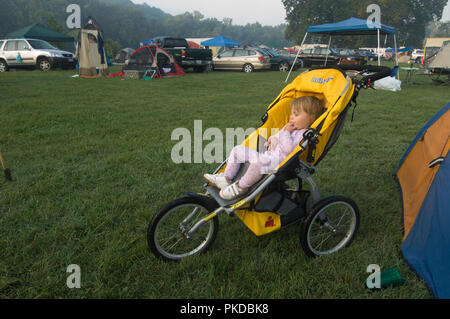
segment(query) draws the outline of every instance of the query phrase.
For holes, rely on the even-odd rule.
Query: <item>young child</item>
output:
[[[267,151],[263,153],[259,153],[256,151],[240,145],[234,147],[229,155],[225,172],[221,174],[204,174],[204,178],[211,184],[216,186],[221,190],[219,194],[222,199],[229,200],[233,199],[245,193],[249,187],[255,184],[265,174],[272,170],[288,156],[303,138],[303,134],[318,117],[326,110],[323,105],[321,100],[312,96],[306,96],[295,99],[291,103],[291,114],[289,122],[276,134],[270,137],[265,144]],[[231,183],[232,180],[238,172],[241,164],[249,161],[250,164],[246,172],[238,181]]]

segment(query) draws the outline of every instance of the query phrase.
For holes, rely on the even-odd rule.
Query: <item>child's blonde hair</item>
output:
[[[325,109],[323,101],[313,96],[305,96],[298,98],[294,99],[291,103],[291,109],[297,111],[302,110],[308,114],[312,117],[314,122],[321,114],[322,114],[327,110]]]

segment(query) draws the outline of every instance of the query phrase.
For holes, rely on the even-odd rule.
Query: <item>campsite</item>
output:
[[[146,34],[139,29],[126,41],[125,31],[120,33],[121,43],[115,42],[92,15],[77,29],[63,34],[36,22],[0,38],[0,227],[0,299],[175,299],[179,301],[197,299],[450,299],[449,203],[450,43],[446,37],[425,36],[421,48],[415,35],[410,36],[416,45],[408,45],[400,24],[378,23],[348,15],[292,30],[294,24],[263,28],[271,36],[285,27],[286,45],[268,46],[258,40],[247,42],[247,31],[254,27],[234,28],[231,19],[219,23],[225,28],[191,35],[165,32],[176,20],[169,13],[160,21],[165,27]],[[156,8],[119,0],[107,9],[152,13]],[[180,314],[195,314],[206,308],[212,316],[214,307],[185,303]],[[60,51],[53,42],[58,37],[73,50]],[[196,23],[212,22],[195,11]],[[258,177],[246,186],[240,184],[249,176]],[[156,21],[143,17],[142,26]],[[271,160],[265,172],[263,158]]]
[[[407,266],[400,251],[402,233],[401,200],[393,175],[403,154],[421,127],[449,101],[447,86],[435,86],[425,75],[416,79],[420,84],[403,85],[401,92],[366,90],[362,92],[353,122],[347,121],[340,139],[321,164],[317,176],[325,194],[334,192],[352,195],[362,211],[360,230],[352,246],[336,255],[312,259],[307,258],[299,247],[296,227],[258,238],[234,218],[220,216],[222,229],[212,249],[206,254],[187,259],[176,265],[161,262],[149,254],[145,238],[147,223],[154,211],[184,191],[202,191],[202,172],[213,169],[215,164],[175,164],[170,159],[171,149],[176,142],[170,139],[172,130],[178,126],[193,130],[194,120],[202,118],[204,128],[255,127],[266,107],[284,86],[284,73],[277,72],[248,74],[211,72],[158,81],[142,81],[107,78],[95,80],[70,78],[74,71],[53,71],[44,75],[33,70],[4,73],[0,78],[1,95],[5,97],[1,120],[2,152],[7,165],[12,171],[13,182],[0,180],[0,205],[7,209],[2,212],[1,296],[12,298],[351,298],[432,298],[424,282]],[[364,285],[368,264],[379,264],[383,269],[397,266],[405,282],[402,286],[371,292]],[[81,289],[66,289],[66,267],[71,264],[79,264],[83,273]],[[153,92],[158,92],[156,99],[146,98]],[[348,171],[359,177],[349,179]],[[248,260],[244,265],[235,260]],[[243,86],[249,87],[244,91],[238,89]],[[114,66],[111,72],[121,69]]]

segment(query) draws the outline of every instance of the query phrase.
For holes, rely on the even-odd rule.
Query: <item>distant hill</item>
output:
[[[36,22],[61,30],[67,33],[66,20],[68,16],[66,9],[69,4],[78,4],[81,8],[82,22],[86,21],[88,16],[92,16],[102,29],[105,37],[118,42],[124,47],[137,47],[139,43],[151,37],[163,34],[172,36],[205,38],[223,35],[242,43],[257,45],[264,44],[269,46],[280,47],[290,45],[284,38],[285,25],[275,26],[263,26],[259,23],[249,24],[245,26],[233,25],[230,19],[219,20],[214,18],[205,19],[201,13],[196,11],[173,16],[158,8],[143,4],[136,4],[129,0],[10,0],[2,2],[0,13],[0,37],[8,33]]]

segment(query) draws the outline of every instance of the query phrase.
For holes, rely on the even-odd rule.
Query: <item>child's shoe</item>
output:
[[[230,184],[227,180],[224,174],[204,174],[204,177],[205,179],[208,183],[221,189],[230,185]]]
[[[231,200],[238,197],[246,192],[248,190],[239,187],[238,184],[239,181],[236,182],[224,188],[220,191],[219,196],[223,199],[227,200]]]

